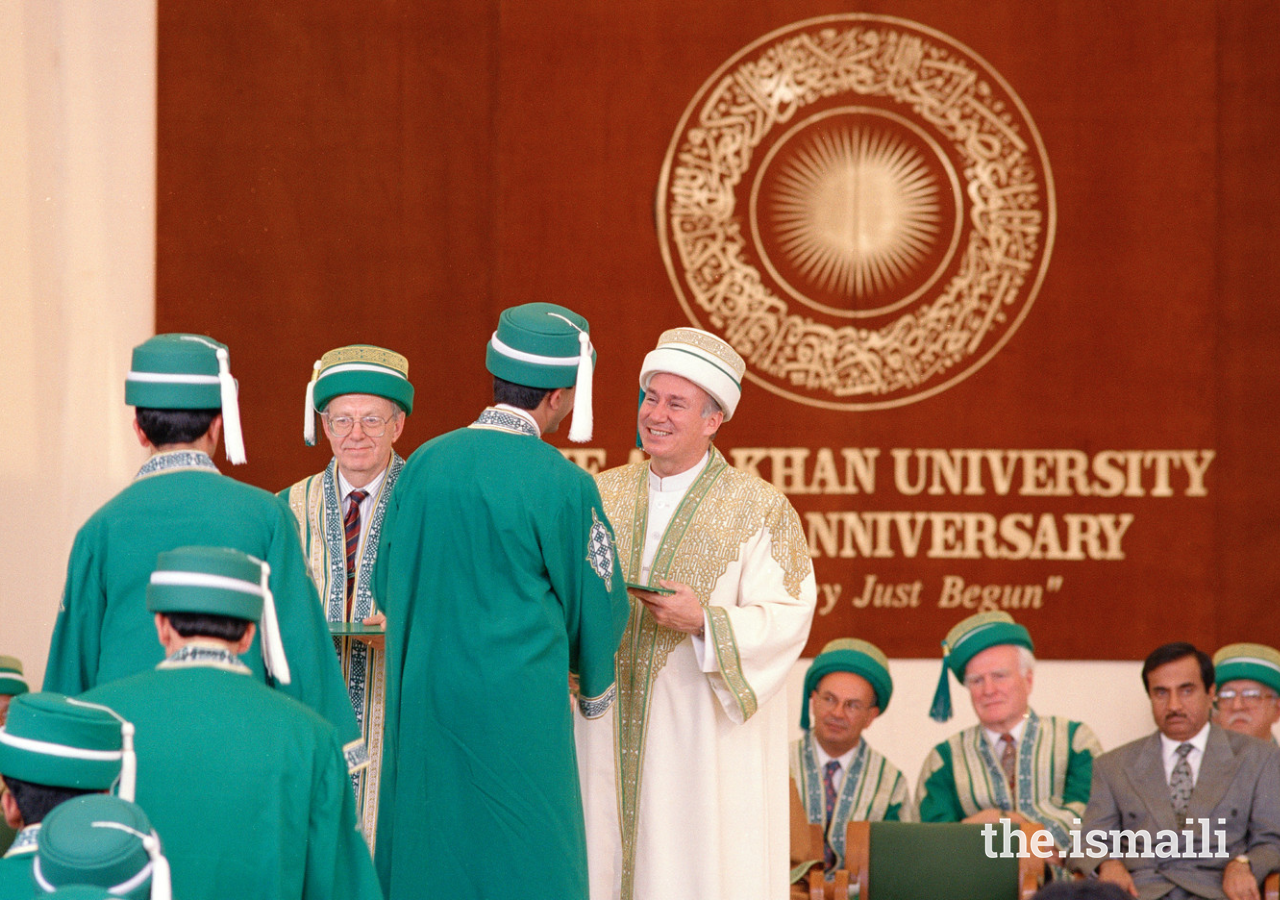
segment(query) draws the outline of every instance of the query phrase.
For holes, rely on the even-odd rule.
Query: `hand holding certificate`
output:
[[[361,641],[373,649],[380,650],[385,649],[385,628],[386,618],[383,613],[379,612],[358,623],[351,623],[329,622],[330,633],[335,636],[348,637]]]

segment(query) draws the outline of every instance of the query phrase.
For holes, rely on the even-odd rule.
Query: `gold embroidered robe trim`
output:
[[[791,596],[798,598],[805,575],[811,570],[807,542],[795,515],[775,515],[779,500],[791,512],[784,499],[760,479],[734,470],[713,446],[710,460],[688,491],[662,537],[650,571],[650,585],[667,578],[689,585],[708,614],[710,630],[707,640],[715,649],[719,672],[734,695],[745,722],[758,708],[756,694],[743,672],[731,622],[726,611],[708,603],[713,590],[749,537],[767,527],[773,530],[772,555],[786,574],[784,587]],[[622,850],[622,897],[630,898],[633,890],[636,838],[650,694],[670,652],[689,635],[659,626],[641,603],[632,598],[631,613],[617,659],[618,693],[615,720],[618,774],[617,787]],[[613,469],[596,477],[607,515],[614,524],[630,522],[630,528],[618,528],[615,537],[627,581],[639,580],[647,525],[649,466],[647,462]],[[698,516],[707,498],[712,498],[707,515]]]

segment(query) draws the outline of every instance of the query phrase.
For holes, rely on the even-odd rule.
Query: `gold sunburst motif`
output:
[[[893,287],[927,256],[939,237],[941,220],[939,186],[918,149],[879,129],[847,127],[818,132],[803,149],[796,151],[779,175],[772,210],[782,250],[800,273],[827,291],[862,300]]]
[[[841,13],[795,22],[753,40],[711,73],[685,109],[669,144],[658,186],[659,248],[678,300],[692,324],[728,340],[748,364],[744,378],[786,399],[821,408],[849,410],[885,409],[923,400],[962,382],[994,357],[1024,321],[1044,282],[1056,233],[1056,200],[1046,149],[1026,107],[1006,80],[971,49],[935,29],[905,19],[868,13]]]

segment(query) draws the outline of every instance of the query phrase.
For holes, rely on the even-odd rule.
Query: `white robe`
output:
[[[806,642],[816,601],[816,584],[801,522],[784,496],[759,478],[730,468],[715,450],[665,527],[658,551],[645,552],[650,489],[648,464],[625,466],[598,475],[602,497],[617,537],[619,554],[628,581],[665,578],[689,584],[704,604],[708,626],[700,665],[697,638],[658,627],[641,604],[633,599],[631,618],[618,655],[618,700],[610,714],[595,720],[576,719],[592,900],[678,900],[682,899],[771,900],[787,896],[789,869],[789,802],[785,681]],[[642,563],[652,557],[652,575]]]

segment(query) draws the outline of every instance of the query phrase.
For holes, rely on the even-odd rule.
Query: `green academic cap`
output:
[[[137,407],[172,410],[179,409],[222,409],[227,457],[234,465],[246,462],[239,410],[237,385],[229,370],[229,354],[226,345],[206,336],[190,334],[160,334],[133,349],[131,368],[126,378],[125,403]]]
[[[589,336],[589,325],[586,319],[564,307],[547,303],[531,303],[506,309],[501,313],[498,326],[487,346],[486,367],[490,373],[513,384],[543,389],[576,387],[572,425],[568,436],[572,442],[590,441],[593,427],[592,408],[592,379],[595,355]]]
[[[307,385],[304,433],[304,439],[308,446],[314,445],[316,440],[314,418],[315,412],[322,412],[332,399],[343,394],[366,394],[385,398],[395,403],[407,414],[412,412],[414,389],[408,378],[408,361],[403,355],[372,345],[350,345],[329,351],[314,363],[312,379]]]
[[[872,686],[879,709],[884,713],[892,695],[893,686],[886,657],[875,645],[859,639],[845,638],[831,641],[825,645],[805,675],[800,726],[804,729],[810,728],[809,711],[809,698],[823,677],[833,672],[848,672],[865,678]]]
[[[1034,652],[1033,643],[1026,628],[1016,623],[1008,613],[997,611],[970,616],[953,627],[942,644],[943,662],[940,678],[930,710],[930,717],[939,722],[945,722],[953,716],[947,672],[948,668],[962,684],[967,663],[977,654],[991,647],[1008,644],[1023,646]]]
[[[109,893],[107,889],[90,885],[70,885],[42,895],[43,900],[118,900],[118,898]]]
[[[1215,681],[1219,687],[1226,682],[1238,679],[1246,679],[1256,681],[1265,685],[1280,694],[1280,652],[1268,646],[1254,643],[1235,643],[1223,647],[1214,655]]]
[[[134,726],[106,707],[48,691],[15,696],[11,702],[6,723],[0,730],[0,774],[41,785],[88,791],[104,791],[119,783],[119,796],[133,800],[136,775],[136,760],[133,750]]]
[[[14,695],[23,694],[29,692],[29,686],[25,678],[21,661],[17,657],[0,655],[0,695]]]
[[[266,563],[233,548],[188,546],[160,553],[147,588],[147,609],[154,613],[190,613],[223,616],[260,623],[261,647],[266,669],[281,683],[290,683],[290,672],[281,639],[272,592],[269,586],[270,566]]]
[[[32,873],[39,887],[48,893],[70,885],[92,885],[107,889],[110,896],[141,900],[172,900],[169,863],[162,853],[159,838],[144,812],[137,804],[104,794],[90,794],[64,802],[47,815],[41,827]]]

